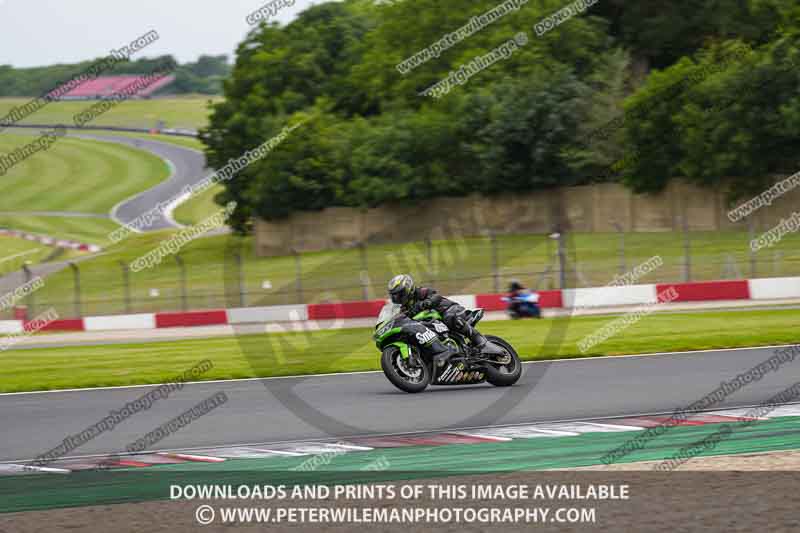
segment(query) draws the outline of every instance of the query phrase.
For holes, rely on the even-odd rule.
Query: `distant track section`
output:
[[[65,127],[80,132],[70,134],[77,137],[122,144],[150,152],[168,163],[172,170],[170,177],[156,186],[121,202],[110,212],[110,217],[121,224],[128,224],[143,214],[178,197],[184,188],[202,181],[211,171],[205,166],[205,157],[200,151],[189,148],[152,140],[82,132],[83,128]],[[169,211],[158,214],[150,226],[141,230],[146,232],[181,227],[169,215]],[[118,132],[152,133],[145,129],[104,126],[86,129]],[[196,137],[196,132],[188,130],[159,130],[160,134],[188,137]],[[51,125],[14,124],[8,127],[34,129],[46,129],[55,127]]]
[[[152,140],[100,134],[80,133],[80,137],[109,142],[115,142],[150,152],[168,162],[172,170],[170,177],[156,186],[118,204],[112,211],[111,216],[121,224],[126,224],[160,205],[164,205],[180,195],[182,190],[203,180],[211,171],[206,168],[205,157],[200,151],[189,148]],[[167,213],[159,212],[149,227],[143,229],[143,231],[153,231],[181,227]]]
[[[62,127],[66,129],[80,130],[96,130],[114,132],[151,133],[154,131],[151,129],[108,126],[91,126],[86,128],[61,124],[11,124],[3,127],[8,128],[47,129],[52,129],[56,127]],[[168,128],[166,129],[157,130],[157,134],[187,137],[197,137],[198,132],[194,130],[184,129],[178,129]]]

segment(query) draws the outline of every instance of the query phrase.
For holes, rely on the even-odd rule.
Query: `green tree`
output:
[[[563,185],[575,185],[585,182],[585,178],[570,165],[563,148],[576,142],[580,125],[585,115],[587,87],[565,66],[554,72],[543,71],[521,79],[508,78],[488,90],[479,92],[467,100],[461,134],[469,155],[476,163],[469,189],[487,193],[530,190]]]
[[[594,13],[610,21],[610,33],[621,44],[635,52],[636,57],[645,61],[647,65],[657,68],[666,68],[686,56],[690,56],[711,43],[737,38],[756,44],[766,42],[772,32],[776,31],[790,10],[794,0],[673,0],[668,2],[611,0],[604,0],[597,3],[593,9]]]
[[[662,189],[671,178],[682,177],[700,185],[728,188],[732,197],[738,197],[763,188],[770,173],[797,171],[798,130],[798,110],[800,106],[796,89],[800,80],[797,73],[799,42],[794,30],[758,49],[742,53],[742,42],[729,42],[703,50],[694,60],[685,58],[669,69],[652,74],[644,88],[629,99],[625,124],[627,150],[637,155],[625,173],[625,181],[637,191],[654,191]]]

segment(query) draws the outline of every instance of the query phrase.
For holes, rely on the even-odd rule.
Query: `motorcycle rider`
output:
[[[512,317],[522,317],[529,316],[541,318],[541,314],[539,304],[539,294],[524,287],[517,279],[511,281],[507,298],[504,300],[509,301],[508,310]]]
[[[503,355],[503,351],[468,323],[465,316],[467,310],[462,306],[438,294],[433,288],[417,288],[412,277],[406,273],[392,277],[388,285],[388,291],[392,302],[401,305],[403,311],[407,316],[412,317],[425,310],[436,310],[442,315],[443,321],[450,330],[458,332],[469,338],[476,350],[480,353]],[[458,352],[435,338],[428,346],[432,353],[435,364],[441,367],[454,355]]]

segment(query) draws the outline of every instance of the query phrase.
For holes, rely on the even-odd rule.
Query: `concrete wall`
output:
[[[286,255],[294,251],[303,252],[352,247],[362,243],[369,244],[420,241],[426,238],[441,239],[482,235],[486,230],[501,233],[548,233],[560,225],[579,232],[613,232],[618,230],[644,232],[680,231],[683,227],[683,216],[687,216],[689,229],[693,231],[747,230],[747,222],[731,223],[726,215],[730,207],[726,204],[724,192],[701,188],[674,180],[664,192],[654,195],[636,195],[617,183],[555,189],[530,193],[484,197],[438,198],[427,201],[424,205],[389,205],[367,209],[335,207],[315,212],[296,213],[278,222],[255,221],[256,251],[259,256]],[[756,229],[766,230],[779,223],[781,218],[788,217],[800,203],[800,190],[793,190],[774,202],[771,207],[764,207],[750,217]]]

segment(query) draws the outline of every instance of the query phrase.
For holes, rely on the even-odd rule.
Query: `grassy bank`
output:
[[[16,215],[0,215],[0,227],[5,227],[62,238],[75,240],[92,244],[104,245],[108,239],[108,235],[120,226],[109,218],[93,218],[46,216]]]
[[[156,185],[168,177],[170,170],[164,161],[149,153],[119,144],[72,138],[62,138],[45,151],[37,153],[12,167],[0,182],[0,226],[103,245],[107,245],[107,235],[119,226],[107,216],[116,204]],[[0,134],[0,153],[10,153],[17,148],[32,142],[34,135]],[[97,217],[64,216],[70,213],[101,215]],[[41,216],[33,212],[49,212],[53,216]]]
[[[52,248],[43,245],[36,242],[29,241],[22,239],[3,236],[0,236],[0,276],[13,271],[19,270],[26,261],[30,261],[35,263],[45,258],[52,252]],[[0,219],[0,226],[4,225]]]
[[[208,100],[219,101],[220,97],[196,96],[187,96],[179,98],[162,98],[135,100],[127,100],[92,121],[90,125],[97,126],[102,125],[141,128],[152,128],[162,121],[167,128],[184,128],[197,129],[206,125],[209,117]],[[57,101],[49,104],[21,121],[22,124],[73,124],[75,115],[92,106],[96,102],[90,101]],[[0,116],[5,116],[11,109],[28,103],[32,98],[0,98]]]
[[[19,350],[0,353],[4,370],[0,380],[0,391],[9,392],[84,387],[159,383],[171,379],[204,358],[212,359],[214,366],[202,379],[226,379],[342,372],[379,369],[379,355],[372,341],[370,327],[343,330],[314,332],[307,334],[261,334],[227,338],[136,344]],[[800,318],[800,310],[740,311],[688,314],[656,314],[648,316],[585,354],[579,352],[576,343],[614,319],[610,317],[582,317],[535,321],[504,321],[483,323],[481,331],[502,336],[511,342],[525,360],[540,360],[626,354],[725,348],[794,343],[797,339],[796,329]],[[563,329],[563,342],[554,345],[548,334]]]
[[[0,211],[9,212],[42,211],[66,211],[86,213],[107,214],[115,204],[155,185],[167,178],[169,169],[165,162],[152,154],[119,144],[72,138],[61,138],[46,151],[34,154],[10,169],[0,182]],[[34,140],[34,136],[2,134],[0,138],[0,153],[8,153]]]

